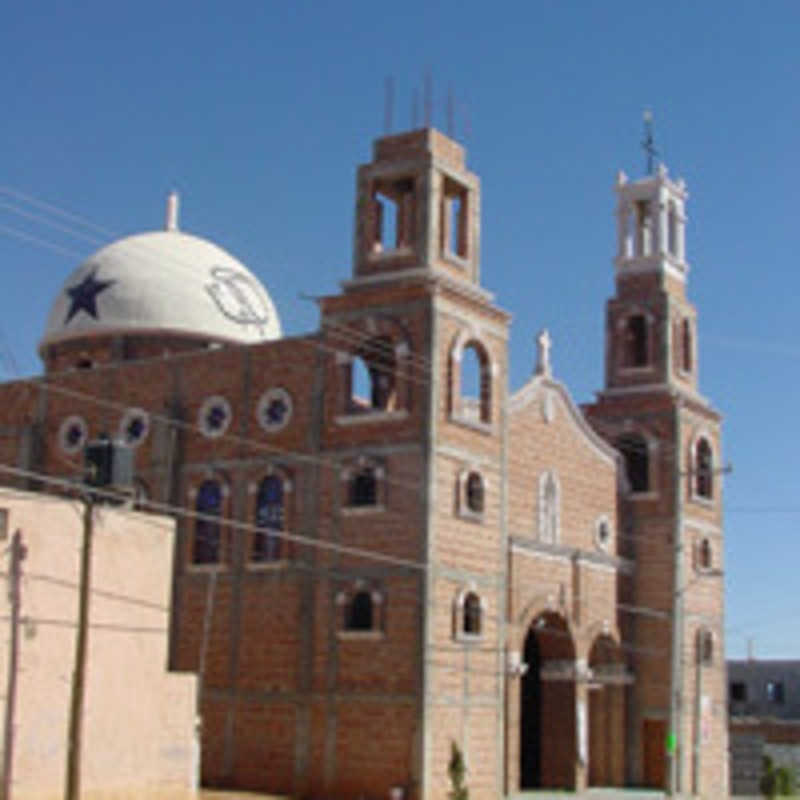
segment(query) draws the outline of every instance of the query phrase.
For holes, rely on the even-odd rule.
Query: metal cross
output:
[[[646,154],[647,174],[652,175],[654,170],[654,158],[658,156],[658,152],[655,148],[652,127],[652,111],[646,110],[643,115],[644,123],[644,138],[642,142],[642,147]]]

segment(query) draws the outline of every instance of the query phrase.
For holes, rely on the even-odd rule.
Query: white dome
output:
[[[220,247],[206,240],[175,230],[167,230],[134,235],[114,242],[93,254],[69,276],[52,306],[40,350],[52,344],[79,337],[115,334],[168,333],[201,337],[210,341],[252,343],[279,338],[281,333],[280,321],[268,292],[248,269]]]

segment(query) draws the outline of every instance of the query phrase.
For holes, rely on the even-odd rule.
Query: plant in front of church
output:
[[[448,794],[449,800],[468,800],[469,795],[469,791],[464,782],[465,778],[466,770],[463,754],[455,741],[451,741],[451,754],[448,766],[448,775],[451,785],[451,789]]]
[[[796,795],[796,776],[794,771],[791,767],[775,766],[771,756],[765,755],[763,759],[763,771],[760,783],[760,789],[765,798],[771,798]]]

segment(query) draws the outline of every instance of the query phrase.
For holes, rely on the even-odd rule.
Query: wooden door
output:
[[[665,788],[666,768],[666,742],[667,724],[665,720],[653,719],[645,719],[643,723],[643,779],[645,786],[655,788]]]

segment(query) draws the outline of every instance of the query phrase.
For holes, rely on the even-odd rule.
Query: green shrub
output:
[[[775,766],[771,757],[764,755],[762,763],[762,777],[760,783],[760,789],[765,798],[771,798],[796,795],[796,775],[792,767]]]
[[[451,754],[448,766],[448,775],[451,785],[451,789],[447,796],[452,800],[468,800],[468,789],[464,783],[466,768],[462,752],[455,741],[451,741]]]

